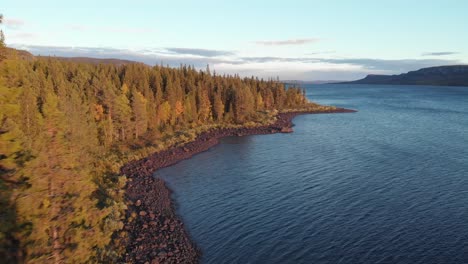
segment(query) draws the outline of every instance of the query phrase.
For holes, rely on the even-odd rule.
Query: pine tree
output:
[[[118,134],[121,141],[124,141],[128,136],[130,128],[132,112],[130,105],[130,102],[127,96],[129,90],[126,84],[124,84],[121,89],[120,94],[115,98],[113,110],[114,109],[115,126],[118,131]]]
[[[203,123],[208,121],[211,120],[211,104],[206,90],[204,90],[200,85],[197,90],[197,99],[198,105],[197,109],[198,115],[198,120]]]
[[[214,116],[217,121],[221,121],[223,120],[224,110],[225,107],[220,94],[218,93],[217,92],[214,96],[213,111]]]
[[[255,106],[256,106],[257,111],[264,109],[264,103],[263,98],[261,94],[262,93],[257,93]]]
[[[184,110],[183,113],[184,117],[184,121],[188,123],[191,123],[197,120],[197,115],[198,117],[196,105],[196,100],[193,90],[186,95],[183,106]]]
[[[164,101],[160,106],[158,112],[159,119],[161,123],[162,124],[166,124],[171,117],[171,107],[168,101]]]
[[[0,61],[0,205],[3,210],[0,216],[0,259],[8,262],[12,261],[36,263],[47,262],[61,263],[117,262],[121,253],[117,233],[122,227],[121,220],[125,206],[122,189],[126,179],[118,174],[119,168],[116,161],[120,156],[131,157],[137,142],[151,145],[171,137],[175,132],[193,128],[199,125],[233,125],[258,120],[264,110],[292,108],[308,105],[303,93],[298,87],[286,88],[276,81],[266,81],[255,78],[241,78],[237,76],[211,74],[209,69],[197,71],[193,66],[182,66],[178,69],[158,66],[150,67],[140,64],[116,65],[67,62],[52,58],[39,58],[29,61],[14,58]],[[7,249],[17,248],[17,252],[13,254]]]
[[[147,105],[147,101],[145,97],[139,92],[134,89],[132,91],[132,102],[133,118],[135,127],[134,128],[135,134],[135,138],[138,138],[140,135],[145,133],[147,129],[148,123]]]
[[[18,161],[22,156],[23,134],[17,122],[20,118],[20,109],[16,102],[17,102],[20,90],[7,88],[0,83],[0,206],[1,210],[0,217],[0,258],[6,263],[13,263],[22,261],[17,257],[20,250],[19,242],[14,233],[18,231],[20,226],[16,213],[16,205],[12,202],[13,198],[13,188],[19,185],[19,178],[15,177],[21,168]]]

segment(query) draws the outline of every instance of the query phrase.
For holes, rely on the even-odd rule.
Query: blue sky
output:
[[[2,27],[9,46],[26,49],[37,55],[109,57],[137,60],[150,64],[162,63],[174,66],[185,63],[204,68],[207,63],[219,73],[238,73],[245,76],[276,77],[283,79],[322,80],[345,80],[361,78],[368,74],[394,74],[431,66],[468,63],[468,48],[467,19],[468,1],[383,1],[345,1],[271,1],[148,1],[144,0],[98,1],[40,1],[2,0],[0,11],[6,18]]]

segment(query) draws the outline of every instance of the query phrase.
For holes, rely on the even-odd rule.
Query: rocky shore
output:
[[[131,162],[121,168],[121,173],[128,177],[128,182],[126,188],[126,196],[128,203],[128,208],[124,227],[128,234],[125,254],[123,261],[127,263],[198,263],[201,253],[190,239],[181,221],[176,214],[174,205],[170,197],[171,193],[162,179],[154,179],[153,174],[157,169],[172,165],[183,159],[187,159],[196,154],[207,150],[218,143],[219,138],[230,136],[241,136],[259,134],[286,133],[292,132],[292,119],[299,114],[340,113],[350,113],[356,111],[340,108],[324,112],[291,112],[278,114],[276,122],[270,125],[248,128],[237,128],[215,129],[200,134],[195,140],[184,145],[155,153],[143,159]]]

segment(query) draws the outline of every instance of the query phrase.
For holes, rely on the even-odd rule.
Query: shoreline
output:
[[[128,234],[126,241],[126,253],[122,260],[127,263],[199,263],[201,252],[196,246],[185,229],[183,224],[176,212],[175,204],[171,197],[171,191],[162,179],[157,179],[152,176],[156,170],[173,165],[182,160],[187,159],[218,144],[220,138],[231,136],[242,136],[293,132],[292,127],[292,120],[298,115],[307,114],[352,113],[357,111],[343,108],[337,108],[332,110],[322,111],[302,111],[278,113],[276,121],[272,124],[249,128],[230,128],[212,129],[202,133],[194,140],[185,144],[154,153],[145,158],[129,162],[121,168],[121,173],[127,176],[128,180],[125,190],[128,208],[125,219],[124,229]]]

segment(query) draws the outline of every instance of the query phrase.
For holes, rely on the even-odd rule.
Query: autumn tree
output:
[[[159,119],[162,125],[166,124],[171,117],[171,106],[169,102],[168,101],[164,101],[159,107],[158,112]]]
[[[145,133],[147,129],[148,124],[147,103],[147,99],[139,92],[135,89],[133,89],[132,92],[132,102],[133,118],[134,124],[135,138],[138,138],[140,135]]]
[[[132,114],[132,110],[130,106],[130,102],[128,98],[129,89],[127,85],[123,84],[120,91],[119,90],[119,95],[115,98],[114,105],[115,126],[120,140],[124,140],[127,139],[129,133],[131,121]]]
[[[197,90],[197,98],[198,120],[203,123],[209,121],[211,118],[211,103],[210,101],[206,90],[204,90],[202,86],[199,86]]]
[[[218,91],[217,93],[215,93],[213,101],[213,110],[214,118],[218,121],[222,121],[223,119],[224,112],[225,106],[222,100],[221,95]]]
[[[0,61],[0,205],[2,209],[0,216],[0,258],[6,262],[53,263],[63,263],[118,262],[122,247],[119,243],[123,230],[121,221],[125,207],[123,191],[126,178],[118,173],[120,157],[131,157],[142,146],[166,146],[177,132],[200,127],[241,125],[250,122],[263,121],[266,111],[276,109],[284,110],[307,107],[308,103],[302,90],[296,87],[286,87],[277,81],[254,78],[242,78],[237,75],[218,75],[207,69],[203,71],[191,66],[173,68],[158,66],[150,67],[140,63],[131,63],[122,65],[82,63],[51,58],[36,57],[33,61],[11,58]]]

